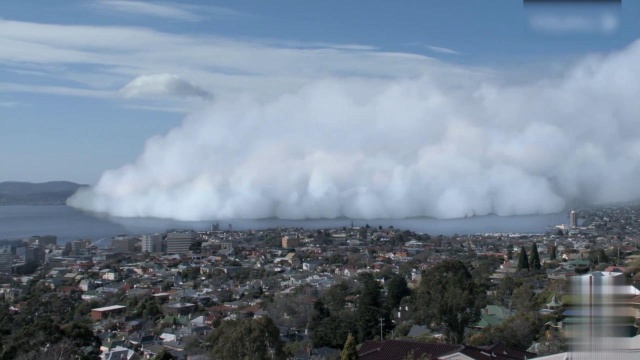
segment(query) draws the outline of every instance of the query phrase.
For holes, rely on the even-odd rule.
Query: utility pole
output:
[[[385,340],[383,338],[383,319],[384,321],[383,317],[379,317],[380,325],[380,341],[381,341]]]

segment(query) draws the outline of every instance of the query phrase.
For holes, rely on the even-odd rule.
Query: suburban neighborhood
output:
[[[109,359],[218,359],[245,358],[248,347],[268,358],[299,359],[336,359],[351,351],[359,359],[566,359],[572,343],[583,302],[575,287],[589,277],[623,290],[610,296],[629,307],[624,330],[617,335],[626,339],[611,351],[640,351],[636,319],[640,318],[640,222],[637,205],[581,209],[569,213],[569,223],[534,234],[482,234],[447,236],[422,234],[391,228],[360,226],[325,229],[282,228],[247,231],[221,230],[217,223],[208,231],[177,230],[139,236],[115,235],[109,246],[98,246],[85,238],[58,245],[55,235],[38,235],[15,241],[3,240],[0,253],[2,307],[0,321],[6,325],[2,343],[3,358],[37,358],[43,346],[50,349],[67,341],[82,345],[80,358]],[[19,339],[18,325],[43,326],[48,325],[64,337]],[[43,318],[44,324],[27,319]],[[612,333],[594,332],[605,338]]]

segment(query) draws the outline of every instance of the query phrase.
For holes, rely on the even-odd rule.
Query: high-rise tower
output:
[[[576,211],[572,210],[569,215],[569,224],[571,228],[577,227],[577,215]]]

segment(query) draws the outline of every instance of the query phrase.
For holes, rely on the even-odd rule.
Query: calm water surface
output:
[[[123,218],[103,217],[79,211],[64,205],[57,206],[0,206],[0,239],[17,239],[37,235],[57,235],[59,244],[86,237],[95,241],[121,234],[135,235],[158,232],[173,228],[186,228],[198,230],[205,230],[210,228],[212,222],[190,222],[141,218]],[[435,235],[469,234],[495,232],[528,233],[544,233],[547,227],[567,223],[567,214],[563,212],[555,214],[502,217],[498,216],[487,216],[449,220],[440,220],[427,218],[364,220],[354,220],[354,225],[387,226]],[[234,230],[262,229],[278,227],[324,228],[350,226],[351,220],[345,219],[298,220],[264,219],[260,220],[230,220],[218,221],[221,228],[227,230],[230,223]]]

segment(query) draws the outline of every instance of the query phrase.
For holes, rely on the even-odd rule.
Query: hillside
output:
[[[64,181],[53,181],[42,183],[14,182],[0,182],[0,205],[54,205],[65,204],[66,199],[73,194],[76,190],[85,185]]]

